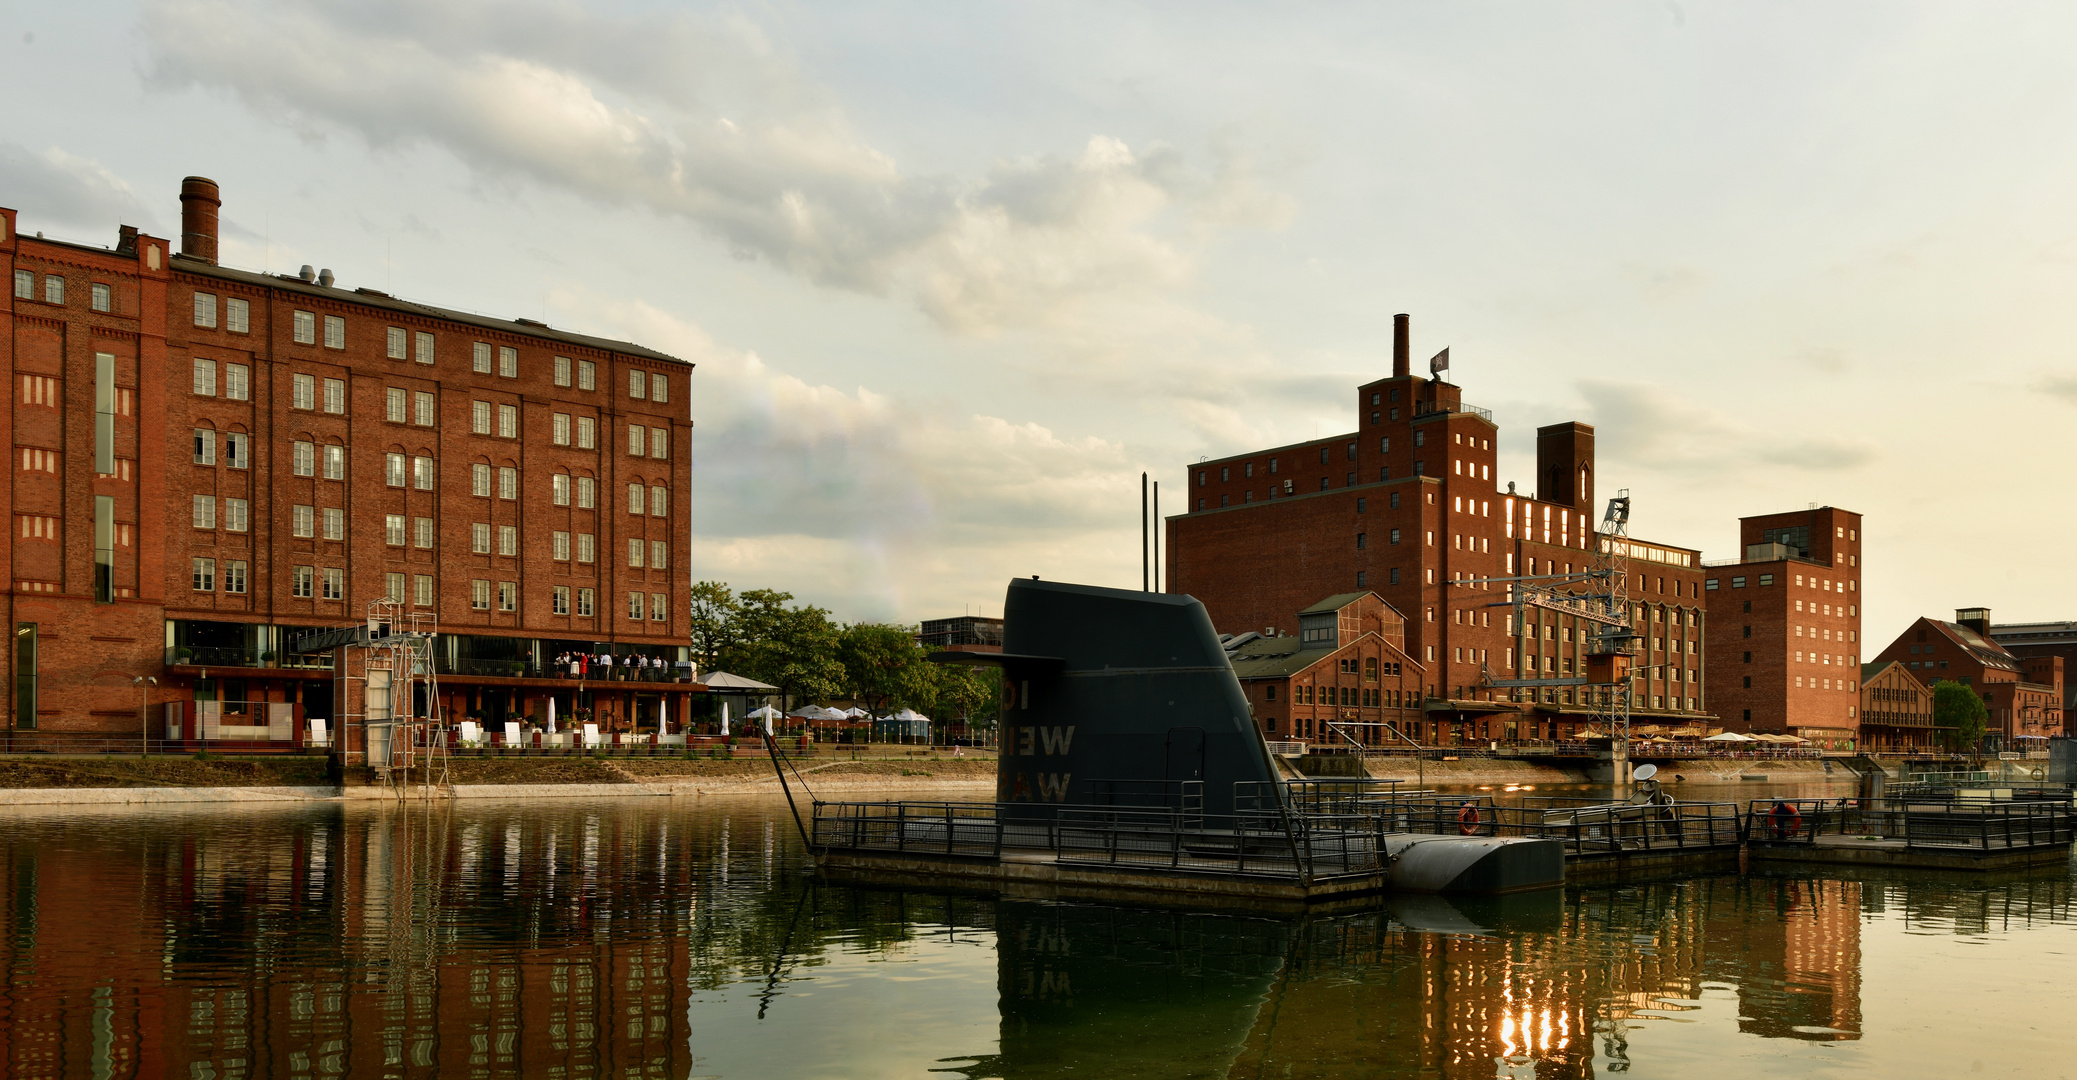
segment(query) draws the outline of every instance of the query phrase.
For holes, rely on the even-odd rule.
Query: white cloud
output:
[[[1877,459],[1875,442],[1858,436],[1760,429],[1689,401],[1658,385],[1588,378],[1577,383],[1596,428],[1599,448],[1612,461],[1623,466],[1692,474],[1713,474],[1746,468],[1753,461],[1807,471],[1855,469]]]
[[[156,219],[146,212],[130,186],[97,161],[82,158],[54,146],[35,153],[11,141],[0,144],[0,198],[34,215],[34,220],[98,231],[105,230],[112,241],[111,221],[150,227]]]
[[[345,129],[381,150],[427,145],[455,155],[487,185],[545,184],[609,204],[639,206],[697,223],[742,255],[762,258],[821,285],[906,295],[942,326],[966,333],[1051,322],[1080,298],[1176,288],[1190,277],[1195,234],[1206,228],[1279,225],[1290,218],[1290,201],[1259,186],[1260,168],[1235,136],[1214,141],[1212,172],[1200,175],[1172,148],[1135,150],[1099,133],[1072,159],[1044,157],[1002,162],[974,181],[906,175],[746,20],[676,15],[588,17],[543,4],[261,4],[245,0],[162,0],[148,8],[144,33],[158,85],[222,88],[315,139]]]

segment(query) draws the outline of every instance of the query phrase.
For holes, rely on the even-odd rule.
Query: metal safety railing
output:
[[[1750,839],[1763,842],[1816,845],[1826,837],[1850,840],[1902,842],[1907,848],[1988,851],[2070,845],[2077,837],[2077,819],[2067,801],[2034,801],[1960,798],[1940,799],[1914,793],[1875,800],[1847,799],[1780,799],[1751,801],[1746,812],[1746,833]]]
[[[811,843],[818,849],[844,849],[997,858],[1002,853],[1004,826],[993,803],[905,802],[814,803]]]
[[[1554,840],[1563,844],[1568,855],[1721,849],[1735,849],[1742,840],[1740,810],[1735,803],[1669,802],[1611,804],[1569,799],[1527,799],[1520,805],[1496,805],[1489,797],[1474,799],[1401,799],[1388,809],[1382,823],[1385,831],[1447,835],[1521,837]]]

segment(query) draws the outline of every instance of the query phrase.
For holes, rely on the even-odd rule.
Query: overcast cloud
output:
[[[1139,471],[1179,485],[1191,460],[1348,431],[1355,385],[1388,370],[1392,313],[1412,312],[1419,357],[1448,345],[1467,399],[1495,409],[1505,476],[1530,478],[1535,425],[1580,418],[1598,426],[1602,485],[1633,489],[1638,534],[1731,556],[1737,517],[1830,502],[1867,514],[1867,637],[1878,646],[1913,616],[1983,603],[2012,618],[2077,617],[2077,588],[2059,571],[2077,514],[2055,491],[2077,379],[2077,211],[2075,12],[2064,4],[1407,4],[1303,8],[1212,4],[750,6],[611,2],[112,0],[0,12],[0,92],[24,102],[0,137],[0,198],[30,230],[111,243],[118,223],[171,231],[181,175],[210,174],[224,185],[224,261],[250,267],[332,266],[346,284],[643,342],[696,361],[695,572],[747,587],[783,587],[851,618],[917,619],[997,603],[1010,575],[1135,583]],[[2028,506],[2026,525],[1984,533],[1991,507]],[[1995,543],[1994,562],[1956,557]]]

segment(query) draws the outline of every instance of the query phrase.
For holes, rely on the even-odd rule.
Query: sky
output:
[[[1411,313],[1416,357],[1450,347],[1454,380],[1501,425],[1501,480],[1532,478],[1534,426],[1575,418],[1598,426],[1601,488],[1632,490],[1634,535],[1734,558],[1739,516],[1834,504],[1866,515],[1864,635],[1870,657],[1919,615],[1988,605],[1999,622],[2077,617],[2077,578],[2064,567],[2077,506],[2060,495],[2077,408],[2077,63],[2077,8],[2066,4],[1785,3],[973,4],[678,4],[568,0],[161,0],[48,4],[0,1],[0,198],[29,232],[111,244],[119,222],[177,236],[179,178],[206,174],[223,185],[223,263],[262,270],[330,267],[345,286],[636,341],[694,362],[693,573],[741,588],[780,588],[852,621],[1000,612],[1005,580],[1018,575],[1138,587],[1140,472],[1167,484],[1175,512],[1189,462],[1353,430],[1355,385],[1389,372],[1392,314]]]

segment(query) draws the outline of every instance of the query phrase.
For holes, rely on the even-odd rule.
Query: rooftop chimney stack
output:
[[[1394,318],[1393,377],[1406,377],[1410,375],[1410,316],[1406,314],[1397,314]]]
[[[220,201],[218,185],[212,180],[197,175],[184,178],[181,189],[182,221],[181,252],[215,265],[218,261],[218,241]]]

